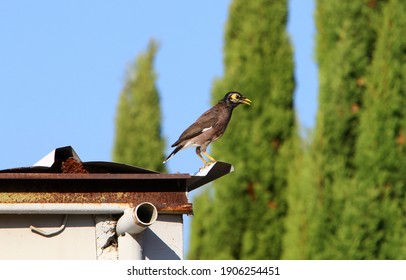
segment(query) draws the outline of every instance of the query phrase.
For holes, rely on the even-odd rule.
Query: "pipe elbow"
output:
[[[133,234],[135,235],[140,233],[155,222],[158,216],[158,212],[156,208],[153,204],[148,202],[143,202],[145,203],[141,203],[134,208],[130,208],[126,209],[123,215],[117,222],[116,228],[116,232],[118,236],[124,235],[126,233]]]

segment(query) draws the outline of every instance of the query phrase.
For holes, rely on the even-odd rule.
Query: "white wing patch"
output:
[[[191,138],[188,142],[187,141],[184,145],[182,149],[190,147],[196,147],[201,146],[193,141],[193,140],[197,140],[194,138],[192,140]],[[202,131],[202,133],[209,130],[213,128],[213,126],[209,126],[211,127],[204,128]]]
[[[212,126],[211,126],[207,128],[205,128],[201,131],[203,132],[207,131],[213,128],[212,127]]]

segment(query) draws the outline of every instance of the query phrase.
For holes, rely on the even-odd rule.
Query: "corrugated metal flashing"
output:
[[[161,213],[173,213],[192,214],[192,204],[188,202],[187,193],[233,171],[232,165],[222,162],[218,162],[201,170],[194,175],[186,174],[165,174],[133,166],[111,162],[82,162],[71,146],[56,149],[33,166],[0,170],[0,203],[9,204],[20,204],[19,208],[26,209],[38,209],[37,205],[44,205],[49,210],[51,205],[62,204],[76,205],[73,210],[80,213],[80,205],[83,205],[83,209],[97,209],[99,204],[104,206],[100,208],[117,209],[123,209],[137,205],[142,202],[152,202]],[[0,213],[9,212],[7,205],[1,205]]]

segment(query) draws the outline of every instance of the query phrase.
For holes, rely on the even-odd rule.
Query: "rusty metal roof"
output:
[[[231,172],[233,167],[229,164],[222,162],[215,163],[199,173],[194,175],[186,174],[165,174],[133,166],[111,162],[82,162],[71,146],[55,149],[51,154],[52,163],[47,166],[37,166],[14,168],[0,171],[0,203],[11,204],[46,204],[51,205],[57,203],[92,205],[103,204],[110,204],[125,205],[129,207],[135,206],[142,202],[152,202],[161,213],[171,213],[192,214],[192,205],[188,200],[187,193],[214,180]],[[47,162],[42,159],[39,163]]]

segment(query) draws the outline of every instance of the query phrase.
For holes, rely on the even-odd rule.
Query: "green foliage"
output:
[[[159,104],[159,94],[156,85],[156,74],[153,67],[154,60],[157,49],[157,44],[151,39],[147,51],[139,55],[135,63],[128,70],[126,83],[120,95],[116,119],[116,135],[112,160],[138,166],[144,168],[159,171],[164,171],[164,167],[162,163],[164,156],[164,141],[161,135],[161,125],[160,127],[161,116]]]
[[[199,214],[193,217],[192,222],[192,228],[195,229],[191,232],[190,241],[190,248],[188,254],[188,259],[205,259],[214,254],[217,249],[210,245],[212,241],[208,238],[213,226],[210,222],[210,218],[213,214],[213,210],[212,205],[213,199],[211,194],[209,190],[205,188],[200,194],[195,197],[193,204],[194,212]]]
[[[353,159],[359,119],[360,108],[362,104],[362,98],[365,91],[365,75],[371,60],[375,35],[375,30],[373,25],[377,8],[368,6],[366,1],[325,1],[319,0],[317,4],[316,16],[317,34],[317,60],[319,64],[319,80],[320,84],[319,99],[319,109],[317,117],[317,126],[315,132],[315,144],[319,153],[324,155],[321,166],[324,177],[334,180],[334,169],[343,170],[350,176],[354,166]],[[337,168],[331,165],[331,159],[339,160],[344,165]]]
[[[405,62],[406,46],[403,34],[406,29],[405,20],[405,4],[398,0],[382,1],[321,1],[317,1],[316,22],[318,31],[317,38],[317,60],[319,64],[320,93],[315,138],[309,151],[305,155],[303,163],[308,156],[311,160],[302,166],[306,169],[297,174],[305,189],[301,193],[310,191],[311,205],[302,206],[289,215],[288,220],[298,224],[289,224],[289,235],[296,250],[284,252],[286,258],[335,259],[393,259],[405,257],[405,208],[402,203],[405,198],[406,171],[404,138],[406,117],[405,105]],[[300,202],[301,195],[297,194],[289,199],[290,205]]]
[[[349,182],[356,172],[354,161],[360,114],[366,89],[366,74],[371,61],[374,43],[376,39],[375,21],[379,14],[379,7],[375,5],[369,5],[367,1],[319,1],[317,4],[315,20],[318,32],[316,37],[317,43],[316,52],[319,65],[319,106],[313,146],[310,150],[312,162],[307,168],[311,170],[316,179],[303,182],[312,186],[316,191],[314,204],[316,208],[311,214],[313,219],[309,226],[312,230],[307,243],[308,248],[304,250],[309,254],[306,258],[318,259],[335,258],[340,256],[341,240],[337,234],[342,224],[341,220],[346,197],[352,193],[348,188]],[[306,189],[311,187],[307,185]]]
[[[319,107],[314,135],[308,139],[297,139],[292,103],[293,84],[291,50],[285,33],[286,5],[285,1],[259,1],[251,2],[235,0],[231,6],[225,41],[225,76],[214,83],[213,90],[214,99],[218,99],[228,90],[241,91],[254,101],[251,108],[238,108],[223,139],[214,145],[214,153],[219,159],[233,163],[237,172],[215,182],[211,195],[207,192],[196,200],[204,216],[204,223],[196,210],[192,245],[195,259],[270,259],[275,258],[298,259],[406,259],[406,253],[406,139],[406,13],[406,2],[399,0],[375,1],[317,1],[316,19],[317,31],[317,61],[319,65]]]
[[[290,167],[288,174],[288,178],[287,201],[289,206],[285,224],[286,228],[286,232],[283,239],[283,259],[305,259],[309,256],[311,248],[308,247],[309,239],[313,239],[312,235],[315,231],[315,226],[313,217],[316,215],[317,204],[319,201],[317,190],[315,187],[317,183],[317,179],[315,172],[314,158],[312,156],[311,147],[312,135],[307,135],[305,139],[294,139],[292,146],[292,155]]]
[[[202,242],[201,248],[207,248],[207,253],[202,253],[195,258],[229,259],[279,259],[282,252],[282,237],[285,231],[284,220],[287,209],[285,194],[289,161],[291,156],[291,139],[295,129],[295,118],[293,108],[293,92],[294,88],[292,51],[286,30],[287,12],[287,1],[272,1],[268,0],[252,1],[234,0],[230,6],[228,22],[226,28],[224,55],[225,73],[223,78],[215,81],[213,88],[213,100],[217,101],[228,91],[240,91],[253,101],[252,107],[239,106],[235,111],[224,137],[213,145],[213,152],[216,158],[233,164],[236,171],[214,183],[214,197],[212,214],[209,218],[211,231],[201,235],[200,239],[192,242]],[[199,224],[193,224],[192,232],[202,232]],[[209,239],[211,243],[202,243]],[[216,250],[209,249],[212,245]]]
[[[363,258],[394,259],[404,259],[406,255],[406,223],[404,218],[406,209],[404,205],[406,190],[406,89],[405,81],[406,77],[406,37],[404,36],[406,28],[406,2],[395,0],[390,0],[384,8],[377,36],[377,41],[367,82],[368,93],[365,97],[365,109],[362,114],[360,126],[360,135],[357,148],[356,161],[358,169],[358,179],[363,192],[369,194],[368,207],[373,209],[373,215],[369,214],[369,223],[359,231],[364,237],[361,244],[367,243],[376,245],[365,249]]]

